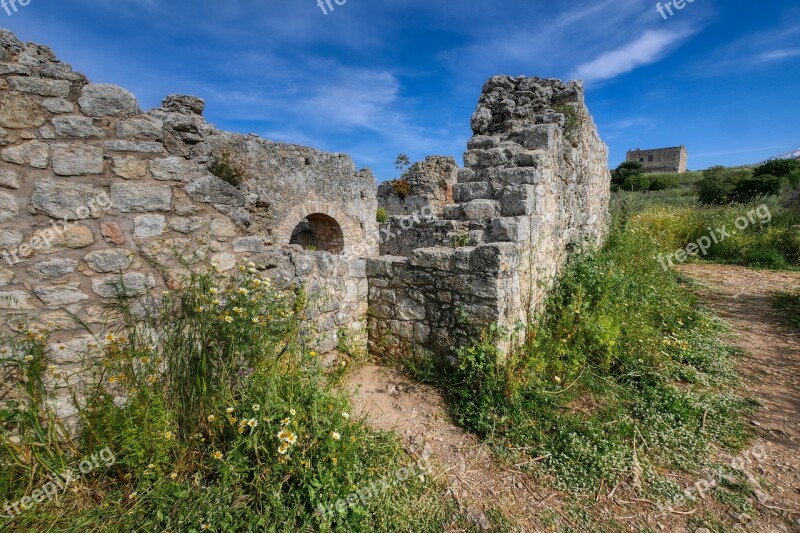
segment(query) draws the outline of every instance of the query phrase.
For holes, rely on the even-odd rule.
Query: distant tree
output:
[[[702,204],[709,205],[720,205],[730,203],[730,198],[735,186],[735,181],[726,167],[720,166],[715,166],[703,171],[703,179],[696,184],[699,199]]]
[[[772,196],[780,194],[786,179],[775,176],[767,175],[761,175],[756,177],[742,179],[737,181],[730,195],[730,200],[734,202],[747,203],[764,196]]]
[[[406,154],[400,153],[395,162],[396,169],[402,174],[404,174],[406,169],[411,166],[410,158]]]
[[[753,175],[756,177],[769,176],[780,178],[786,183],[795,188],[800,186],[800,160],[777,160],[770,161],[754,169]]]
[[[629,161],[621,164],[616,169],[612,171],[612,185],[618,187],[622,187],[628,178],[632,176],[644,175],[643,166],[638,161]]]

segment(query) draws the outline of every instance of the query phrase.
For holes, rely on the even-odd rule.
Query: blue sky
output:
[[[651,0],[546,1],[542,0],[347,0],[325,16],[314,0],[32,0],[11,16],[0,10],[0,23],[21,38],[50,45],[62,59],[97,82],[118,83],[136,94],[144,110],[155,106],[169,93],[195,94],[207,99],[206,118],[221,128],[352,155],[358,165],[372,167],[380,181],[395,177],[394,156],[403,151],[416,161],[430,154],[452,155],[460,162],[470,132],[469,121],[484,81],[495,74],[586,79],[588,106],[611,150],[610,165],[623,161],[627,149],[688,145],[691,169],[750,163],[800,147],[800,8],[795,0],[694,0],[665,21]]]

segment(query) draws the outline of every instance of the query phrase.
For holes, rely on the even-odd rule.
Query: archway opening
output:
[[[344,236],[340,225],[335,219],[327,215],[320,213],[315,213],[308,216],[297,225],[291,234],[290,244],[296,244],[302,246],[304,249],[314,251],[326,251],[335,254],[342,254],[344,251]]]

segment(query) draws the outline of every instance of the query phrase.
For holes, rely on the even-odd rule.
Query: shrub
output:
[[[621,189],[628,191],[645,191],[649,190],[651,185],[651,181],[649,177],[643,174],[633,175],[627,177],[625,181],[621,187]]]
[[[380,207],[382,208],[378,208],[376,218],[378,223],[382,223],[389,219],[388,218],[388,214],[386,210],[387,209]]]
[[[672,174],[650,174],[648,176],[650,180],[650,184],[649,191],[659,191],[671,189],[675,189],[680,187],[680,179],[678,175]]]
[[[409,181],[405,179],[399,179],[391,181],[391,186],[394,191],[401,199],[405,199],[409,195],[411,194],[411,185]]]
[[[616,169],[612,171],[612,184],[620,188],[630,176],[643,175],[643,166],[638,161],[629,161],[621,164]]]
[[[249,179],[250,179],[249,171],[246,165],[230,146],[223,148],[210,168],[210,172],[217,177],[230,184],[237,187]]]

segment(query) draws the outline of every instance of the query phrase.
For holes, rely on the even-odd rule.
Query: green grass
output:
[[[47,350],[47,330],[35,328],[5,343],[4,367],[17,373],[19,400],[0,411],[3,427],[0,439],[0,499],[11,503],[29,495],[68,468],[76,470],[81,460],[108,447],[116,461],[102,464],[51,501],[44,501],[13,519],[0,518],[0,529],[43,531],[402,531],[439,531],[453,519],[454,505],[403,451],[394,434],[374,432],[353,417],[348,397],[339,390],[335,374],[328,374],[317,354],[304,317],[306,296],[296,287],[275,288],[250,265],[242,265],[240,274],[228,284],[216,273],[193,275],[183,289],[156,301],[119,301],[125,327],[101,342],[85,362],[89,370],[69,380],[84,379],[89,388],[79,403],[83,430],[75,436],[59,425],[48,403],[53,382],[63,382],[74,367],[57,366]],[[353,494],[345,512],[329,511],[326,519],[317,511]]]
[[[482,341],[458,353],[459,367],[436,378],[450,393],[450,405],[459,423],[495,445],[498,454],[518,464],[527,464],[533,473],[553,479],[559,488],[578,493],[597,491],[602,484],[610,488],[623,481],[641,485],[644,492],[655,491],[664,482],[663,473],[669,470],[696,472],[710,463],[715,448],[735,450],[747,444],[750,434],[742,414],[754,409],[754,403],[734,393],[738,383],[735,367],[736,353],[718,340],[724,326],[702,308],[673,271],[663,271],[655,258],[658,248],[652,239],[640,231],[635,218],[620,220],[604,249],[572,260],[537,323],[517,333],[527,336],[524,348],[503,359],[495,348],[498,332],[488,331]]]
[[[778,294],[776,298],[775,305],[777,309],[784,313],[784,315],[792,324],[798,328],[800,328],[800,293],[796,293],[792,294],[788,293]]]

